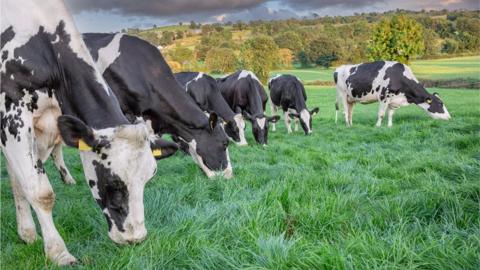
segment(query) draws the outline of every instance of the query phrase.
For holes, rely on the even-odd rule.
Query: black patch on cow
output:
[[[6,60],[8,56],[8,51],[4,51],[2,54],[1,58],[2,62]]]
[[[15,32],[13,30],[13,26],[9,26],[5,31],[1,33],[0,38],[0,48],[2,48],[6,45],[5,44],[12,40],[15,36]]]
[[[101,159],[104,160],[108,157],[108,155],[104,153],[101,154]]]
[[[36,170],[38,174],[45,174],[45,172],[42,161],[39,159],[38,159],[35,165],[34,166],[34,167]]]
[[[129,195],[127,187],[120,177],[112,172],[111,169],[96,161],[92,161],[97,177],[97,186],[98,192],[100,199],[96,200],[102,209],[108,209],[111,218],[117,227],[119,231],[123,232],[125,231],[123,225],[129,211],[128,206],[128,201]]]
[[[96,182],[92,180],[88,180],[90,181],[88,182],[91,189],[92,188],[96,185]]]
[[[333,75],[335,84],[337,83],[338,79],[338,72],[335,71]]]
[[[60,168],[60,176],[62,181],[65,182],[66,177],[67,173],[66,169],[62,166]]]
[[[357,66],[350,69],[350,77],[349,75],[345,83],[352,88],[352,96],[355,98],[360,98],[368,94],[372,90],[372,86],[374,79],[378,76],[379,72],[383,67],[387,63],[383,61],[378,61],[376,62],[361,64]]]

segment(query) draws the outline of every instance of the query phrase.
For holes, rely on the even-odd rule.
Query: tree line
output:
[[[351,16],[332,16],[272,21],[231,22],[210,24],[200,24],[192,21],[189,25],[180,25],[169,30],[150,29],[146,30],[130,29],[126,32],[142,37],[155,45],[163,47],[168,61],[174,70],[201,70],[217,73],[227,73],[239,68],[244,68],[254,71],[262,81],[266,81],[270,70],[280,68],[289,68],[293,66],[326,68],[344,63],[355,63],[373,60],[394,60],[406,63],[413,59],[451,56],[462,54],[480,54],[480,11],[414,11],[397,10],[382,13],[364,13]],[[181,44],[188,39],[194,40],[194,44],[187,47]]]

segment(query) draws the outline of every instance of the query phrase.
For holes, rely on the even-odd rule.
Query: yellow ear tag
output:
[[[156,157],[160,157],[162,156],[162,152],[161,149],[155,149],[153,150],[152,151],[152,152],[155,158]]]
[[[426,100],[428,104],[431,104],[432,102],[432,100],[430,99],[428,99]]]
[[[314,116],[318,113],[315,112],[311,115]]]
[[[80,139],[78,142],[78,149],[81,151],[90,151],[92,150],[92,146],[91,148],[88,144],[87,145],[83,139]]]

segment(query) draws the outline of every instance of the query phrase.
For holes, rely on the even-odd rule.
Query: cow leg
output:
[[[294,131],[297,132],[298,130],[299,122],[299,118],[295,117],[294,120]]]
[[[23,194],[34,210],[39,221],[44,242],[44,249],[47,256],[53,261],[59,265],[73,264],[76,260],[68,251],[63,240],[55,227],[52,215],[52,211],[54,203],[55,195],[43,168],[43,163],[39,158],[37,151],[37,147],[34,136],[30,130],[33,130],[32,122],[28,123],[28,119],[23,119],[25,124],[16,134],[20,141],[13,139],[8,140],[6,146],[3,150],[6,159],[11,169],[12,177],[18,185],[19,189]]]
[[[16,210],[17,230],[18,234],[23,241],[29,244],[34,242],[36,239],[36,229],[35,225],[31,211],[30,205],[24,195],[14,175],[12,170],[7,161],[7,170],[11,180],[11,185],[13,193]]]
[[[386,108],[387,110],[388,104],[386,102],[380,101],[379,109],[378,113],[378,117],[376,125],[377,127],[381,127],[382,122],[385,114]]]
[[[274,105],[270,97],[270,101],[271,113],[272,115],[276,115],[277,113],[278,107]],[[276,131],[276,123],[272,123],[272,130],[273,132]]]
[[[291,121],[289,116],[289,112],[288,111],[284,111],[284,117],[285,125],[287,129],[288,134],[289,133],[292,133],[291,126],[290,127]]]
[[[347,125],[351,127],[353,125],[352,118],[353,114],[353,110],[355,103],[353,102],[347,102],[347,115],[346,117]]]
[[[66,184],[75,184],[76,182],[71,175],[68,169],[65,164],[63,156],[62,145],[61,141],[54,146],[54,147],[51,155],[54,161],[56,168],[59,170],[62,181]]]
[[[392,127],[393,123],[393,119],[394,109],[390,108],[389,107],[387,112],[388,114],[388,127]]]

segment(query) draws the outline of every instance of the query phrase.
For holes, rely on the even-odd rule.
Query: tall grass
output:
[[[158,174],[147,185],[145,193],[146,224],[149,234],[146,242],[133,246],[120,247],[108,239],[106,222],[95,203],[85,182],[76,150],[66,149],[66,162],[78,183],[74,186],[64,186],[51,161],[47,162],[46,169],[57,196],[54,212],[55,222],[69,249],[81,261],[73,269],[387,269],[480,269],[480,112],[478,91],[455,91],[439,90],[453,117],[449,122],[431,120],[420,108],[412,106],[399,109],[395,116],[393,128],[375,128],[377,105],[356,105],[352,128],[346,128],[341,120],[337,126],[333,122],[335,93],[333,88],[307,87],[309,107],[320,106],[320,113],[314,121],[314,134],[308,137],[299,132],[288,135],[282,121],[277,125],[277,132],[270,134],[268,147],[255,146],[251,133],[247,131],[250,147],[229,146],[235,177],[231,180],[216,179],[208,180],[190,158],[179,153],[171,158],[158,162]],[[16,233],[15,212],[10,186],[2,156],[1,176],[1,249],[0,260],[2,269],[21,269],[56,268],[45,259],[41,240],[29,245],[22,243]]]

